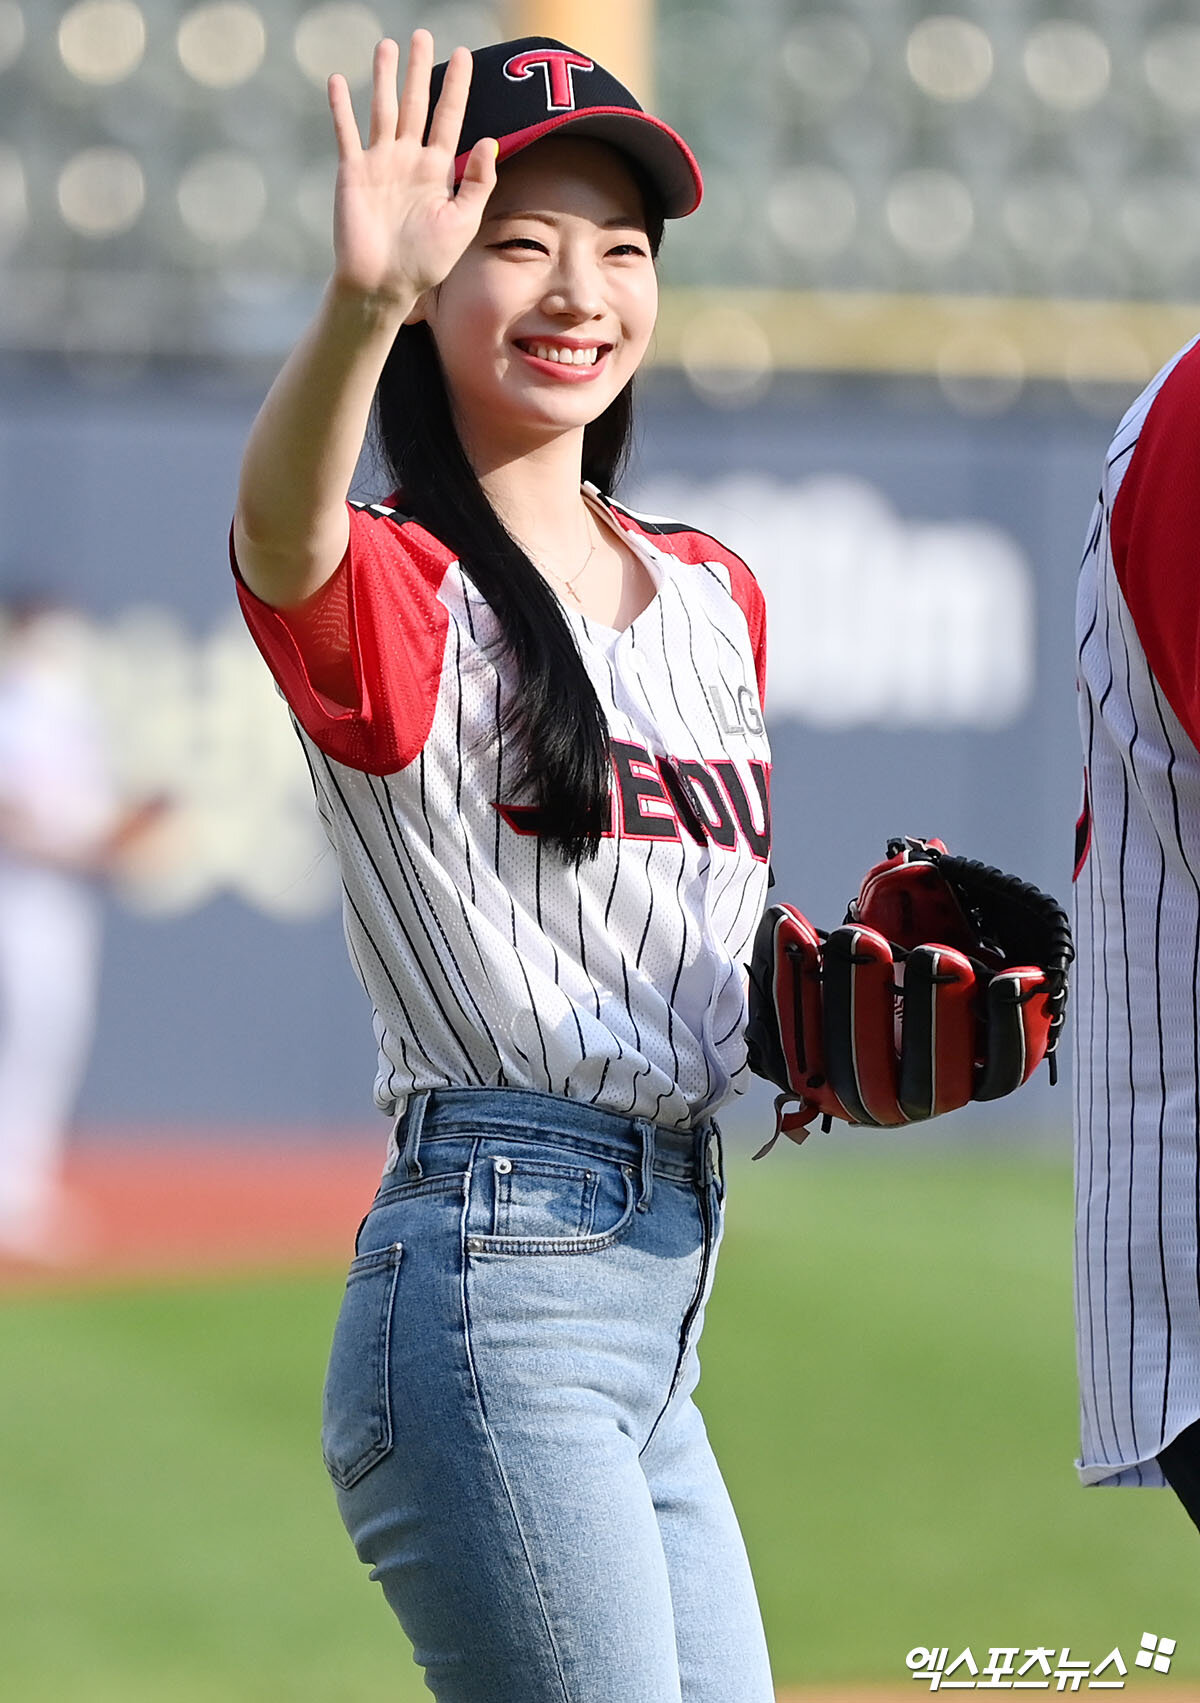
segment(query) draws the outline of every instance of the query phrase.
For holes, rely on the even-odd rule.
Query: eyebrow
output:
[[[508,209],[497,212],[485,214],[484,222],[493,222],[510,218],[525,218],[554,227],[560,222],[557,216],[543,212],[527,209]],[[624,214],[618,214],[604,221],[600,229],[644,229],[643,222],[635,217]]]

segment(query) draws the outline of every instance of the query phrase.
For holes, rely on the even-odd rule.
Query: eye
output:
[[[514,237],[489,245],[498,250],[523,249],[545,254],[548,250],[545,245],[531,238],[525,237]]]
[[[608,252],[612,254],[625,255],[633,255],[645,257],[647,252],[643,246],[633,242],[619,244]]]

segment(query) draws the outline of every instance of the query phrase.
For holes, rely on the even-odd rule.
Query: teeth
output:
[[[531,351],[537,358],[561,364],[569,364],[579,366],[587,366],[594,365],[598,359],[600,351],[596,348],[571,350],[560,346],[534,345]]]

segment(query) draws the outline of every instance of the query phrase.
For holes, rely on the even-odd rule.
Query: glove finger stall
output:
[[[899,1101],[895,966],[890,943],[874,929],[848,924],[830,932],[822,948],[826,1071],[830,1088],[853,1122],[890,1128],[908,1121]]]
[[[803,1103],[800,1113],[780,1114],[779,1128],[789,1130],[804,1124],[819,1114],[850,1122],[850,1114],[829,1088],[825,1072],[825,1035],[822,986],[822,947],[819,933],[802,913],[789,904],[769,906],[757,930],[750,968],[749,1017],[746,1033],[750,1069]]]
[[[985,1064],[973,1097],[982,1101],[998,1099],[1014,1091],[1030,1077],[1045,1055],[1053,1029],[1055,1002],[1049,998],[1050,990],[1044,971],[1034,966],[1023,966],[993,976],[987,985],[985,1015],[986,1041]]]
[[[908,953],[902,965],[903,1022],[901,1028],[899,1101],[909,1121],[921,1121],[961,1107],[972,1098],[975,1084],[977,981],[974,966],[962,952],[940,945],[924,945]]]

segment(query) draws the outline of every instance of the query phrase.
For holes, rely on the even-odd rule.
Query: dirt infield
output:
[[[19,1259],[0,1253],[0,1288],[91,1284],[232,1274],[348,1260],[358,1223],[370,1204],[383,1163],[384,1138],[289,1145],[282,1141],[234,1143],[172,1133],[168,1141],[86,1142],[69,1158],[61,1220],[37,1258]]]

